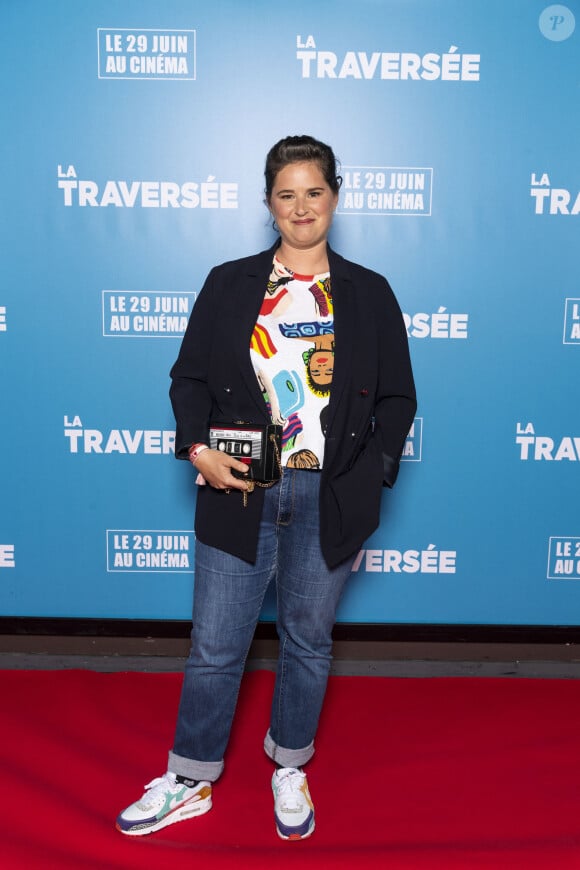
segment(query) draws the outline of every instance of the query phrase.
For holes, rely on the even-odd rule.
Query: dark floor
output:
[[[387,642],[375,641],[361,642],[337,641],[334,648],[333,674],[402,677],[436,677],[453,676],[514,677],[560,679],[580,679],[580,647],[575,644],[563,643],[530,644],[506,643]],[[142,638],[117,638],[37,637],[0,635],[0,669],[39,669],[44,670],[80,668],[103,672],[126,671],[161,672],[182,671],[188,651],[188,641],[184,639]],[[247,664],[247,670],[275,669],[277,640],[255,640]]]

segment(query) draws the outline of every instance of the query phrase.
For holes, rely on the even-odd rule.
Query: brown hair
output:
[[[267,154],[265,169],[265,190],[266,202],[270,202],[273,187],[277,173],[288,164],[302,162],[316,162],[331,190],[337,195],[342,182],[342,177],[337,174],[337,160],[331,147],[308,135],[286,137],[275,144]]]

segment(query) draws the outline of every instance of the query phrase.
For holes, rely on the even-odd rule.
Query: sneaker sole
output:
[[[297,841],[305,839],[311,836],[315,829],[315,824],[313,820],[311,825],[308,830],[305,834],[294,833],[287,835],[283,834],[278,827],[276,827],[277,833],[280,838],[286,841]]]
[[[165,816],[157,822],[151,825],[141,826],[137,823],[132,829],[124,830],[117,822],[116,827],[119,832],[125,835],[132,836],[141,836],[153,833],[167,826],[193,817],[202,815],[208,812],[212,807],[212,798],[209,796],[203,800],[181,806]]]

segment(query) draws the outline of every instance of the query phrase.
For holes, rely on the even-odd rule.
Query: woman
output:
[[[176,456],[191,461],[197,472],[195,587],[191,652],[186,667],[174,743],[166,774],[147,785],[145,794],[118,817],[117,828],[125,834],[142,835],[211,809],[212,785],[220,776],[245,661],[268,584],[273,579],[277,584],[279,656],[270,723],[263,747],[275,766],[272,782],[277,833],[284,839],[303,839],[314,831],[314,811],[303,768],[314,754],[314,740],[331,662],[331,636],[338,601],[360,546],[378,525],[382,485],[394,485],[402,448],[416,409],[415,394],[403,319],[394,296],[384,277],[340,257],[326,244],[341,184],[332,148],[306,135],[283,138],[269,152],[266,163],[266,201],[281,237],[270,250],[213,268],[200,293],[172,373],[171,398],[176,419]],[[246,463],[208,443],[209,426],[242,423],[266,426],[274,421],[284,427],[278,451],[282,474],[271,486],[253,486]]]

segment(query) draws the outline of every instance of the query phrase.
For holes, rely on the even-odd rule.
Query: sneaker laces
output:
[[[288,811],[297,811],[301,810],[304,804],[304,794],[301,788],[305,779],[305,775],[298,770],[293,768],[283,773],[279,771],[276,775],[277,794],[284,809]]]
[[[142,809],[146,809],[152,805],[158,797],[162,797],[168,790],[175,794],[177,784],[174,773],[166,772],[163,776],[155,778],[145,786],[145,792],[141,799],[137,802]]]
[[[168,789],[174,790],[177,785],[175,775],[167,771],[163,776],[155,778],[145,786],[145,790],[151,794],[161,786],[164,791]]]

